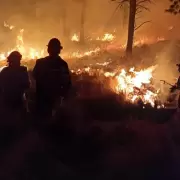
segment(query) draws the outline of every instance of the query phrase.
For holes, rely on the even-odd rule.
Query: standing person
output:
[[[174,86],[171,87],[171,92],[174,92],[176,90],[180,90],[180,75],[177,82]],[[179,93],[178,102],[178,111],[180,111],[180,95]],[[178,67],[178,71],[180,74],[180,64],[175,65]]]
[[[52,111],[55,105],[59,99],[61,97],[65,97],[67,94],[71,84],[70,72],[69,71],[68,64],[58,55],[60,54],[62,49],[63,49],[59,40],[55,38],[54,38],[49,41],[49,42],[47,46],[47,51],[49,55],[47,57],[40,59],[37,60],[35,66],[33,70],[33,74],[34,78],[36,81],[36,89],[37,111],[39,115],[42,115],[47,117],[52,116]]]
[[[7,60],[8,64],[0,73],[0,79],[1,101],[2,105],[1,110],[1,114],[0,124],[1,130],[0,128],[1,134],[4,138],[0,140],[2,144],[4,142],[5,143],[9,141],[10,136],[11,138],[22,130],[22,126],[24,126],[27,111],[26,107],[27,105],[24,98],[25,98],[26,90],[30,87],[30,83],[27,68],[23,66],[21,66],[21,60],[22,56],[18,51],[14,51],[8,56]]]
[[[13,110],[14,110],[25,107],[24,106],[24,99],[26,90],[30,87],[30,83],[28,74],[27,67],[23,66],[21,66],[21,62],[22,56],[18,51],[15,51],[11,52],[7,59],[8,65],[8,66],[3,69],[0,73],[0,86],[2,98],[2,102],[4,107],[10,108]]]

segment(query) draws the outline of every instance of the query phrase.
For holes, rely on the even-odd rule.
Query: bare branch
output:
[[[146,3],[151,3],[151,0],[141,0],[139,1],[137,0],[137,5],[140,5]]]
[[[121,4],[122,3],[128,2],[130,0],[119,0],[121,1],[114,0],[110,0]]]
[[[123,5],[119,4],[118,5],[115,9],[112,16],[114,16],[114,15],[118,9]]]
[[[145,24],[148,23],[152,22],[150,21],[146,21],[142,23],[138,26],[134,28],[135,31]]]
[[[142,14],[142,10],[138,10],[138,12],[136,9],[136,15],[140,14],[141,12]]]
[[[137,20],[141,18],[143,16],[136,16],[135,20],[136,19]]]
[[[180,1],[176,0],[170,0],[171,4],[170,4],[168,9],[167,9],[164,11],[175,15],[180,14]]]
[[[144,9],[146,11],[150,11],[150,10],[147,6],[146,8],[146,4],[151,3],[152,3],[152,0],[136,0],[136,16],[136,20],[140,18],[140,15],[138,18],[137,15],[138,15],[142,13]],[[128,2],[129,4],[129,0],[110,0],[112,1],[119,2],[117,3],[121,4],[121,6],[118,7],[122,7],[122,5],[122,4]],[[138,29],[145,24],[149,22],[152,22],[150,21],[146,21],[142,23],[138,26],[137,27],[135,26],[134,30],[137,30]]]
[[[145,6],[141,5],[137,5],[137,6],[136,10],[141,9],[143,9],[147,11],[150,11],[149,8],[148,8]]]

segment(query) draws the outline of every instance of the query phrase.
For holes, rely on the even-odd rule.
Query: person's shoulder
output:
[[[10,67],[6,66],[2,68],[1,72],[4,71],[8,70],[9,68]]]
[[[7,67],[2,68],[1,73],[7,72],[9,69],[8,65]]]
[[[46,58],[45,56],[44,58],[40,58],[36,60],[36,64],[38,62],[41,62],[45,60]]]
[[[27,72],[28,70],[29,69],[25,66],[20,66],[20,69],[23,71]]]
[[[40,64],[46,62],[48,59],[48,57],[43,57],[45,58],[40,58],[36,60],[36,65],[37,63]]]
[[[68,66],[68,64],[65,60],[60,57],[60,61],[64,66]]]

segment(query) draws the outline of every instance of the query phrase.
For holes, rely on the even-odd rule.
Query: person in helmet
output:
[[[176,84],[170,88],[170,90],[172,93],[177,90],[180,90],[180,75],[179,77]],[[179,93],[178,102],[178,111],[180,111],[180,95]],[[180,64],[176,64],[176,66],[178,67],[178,71],[180,74]]]
[[[36,81],[36,91],[37,109],[39,114],[40,112],[40,115],[47,116],[52,116],[52,111],[55,105],[60,98],[61,97],[66,97],[70,88],[71,84],[70,72],[68,66],[68,65],[60,56],[61,51],[63,48],[60,41],[56,38],[52,38],[49,42],[47,46],[47,51],[49,55],[49,56],[37,60],[35,66],[33,70],[33,74],[34,78]]]
[[[179,76],[176,86],[177,89],[180,90],[180,76]],[[180,111],[180,95],[179,93],[178,102],[178,111]],[[178,71],[180,74],[180,64],[176,64],[176,66],[178,67]]]
[[[7,63],[8,63],[7,67],[3,68],[1,72],[0,73],[0,85],[2,98],[3,106],[8,107],[14,109],[14,110],[23,106],[23,99],[25,91],[30,87],[30,83],[28,74],[27,69],[26,67],[22,66],[21,67],[21,62],[22,56],[18,51],[14,51],[10,53],[10,54],[7,58]]]

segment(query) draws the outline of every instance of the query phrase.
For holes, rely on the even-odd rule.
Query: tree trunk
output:
[[[129,8],[127,4],[125,2],[123,5],[123,14],[122,25],[122,29],[126,28],[127,23],[128,19]]]
[[[81,20],[80,35],[80,43],[83,44],[84,44],[85,39],[84,36],[84,30],[85,16],[86,4],[86,0],[84,0],[82,1],[82,5]]]
[[[66,12],[66,8],[64,7],[63,6],[62,13],[62,19],[63,33],[64,37],[67,37],[68,33],[67,34],[66,22],[67,16]]]
[[[126,55],[127,57],[131,57],[132,56],[133,44],[134,33],[135,23],[136,7],[136,0],[130,0],[130,3],[129,16],[128,32],[128,37],[126,49]]]

